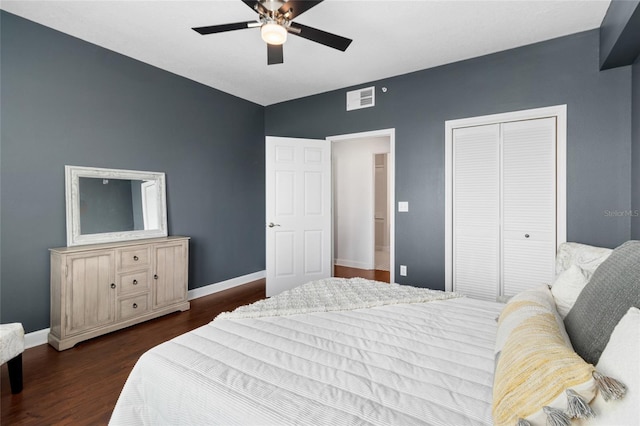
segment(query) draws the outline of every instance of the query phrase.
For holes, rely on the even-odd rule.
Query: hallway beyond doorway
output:
[[[372,270],[368,270],[334,265],[334,277],[347,278],[352,278],[357,277],[389,283],[390,281],[390,275],[389,271],[379,270],[378,269]]]

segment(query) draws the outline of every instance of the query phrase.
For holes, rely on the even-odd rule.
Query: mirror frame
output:
[[[66,212],[67,246],[73,246],[102,243],[106,243],[168,236],[167,219],[165,173],[88,167],[65,165],[65,190]],[[82,177],[108,179],[152,180],[157,182],[159,215],[158,220],[160,228],[151,230],[137,230],[88,234],[81,234],[79,179]]]

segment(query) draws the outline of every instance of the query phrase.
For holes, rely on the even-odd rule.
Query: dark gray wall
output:
[[[632,138],[633,142],[632,153],[632,207],[633,213],[631,221],[631,239],[640,240],[640,57],[639,55],[632,68],[633,80],[632,122]]]
[[[631,65],[635,60],[640,50],[640,0],[612,0],[609,6],[600,28],[600,59],[601,69],[607,69],[622,66]]]
[[[614,247],[630,238],[630,217],[608,217],[604,210],[629,210],[631,187],[631,66],[599,72],[599,33],[594,30],[537,44],[358,86],[376,85],[376,107],[345,112],[345,89],[269,106],[265,113],[266,135],[316,138],[386,128],[396,128],[396,200],[410,201],[410,213],[396,213],[396,278],[398,282],[440,289],[444,288],[444,124],[446,120],[562,104],[568,104],[567,186],[568,190],[568,239],[594,245]],[[399,277],[398,264],[408,265],[409,277]],[[385,94],[380,91],[382,85],[389,89]]]
[[[628,215],[631,219],[631,238],[640,240],[640,74],[640,0],[612,0],[600,28],[600,54],[601,68],[605,69],[615,67],[633,65],[632,70],[632,175],[631,210],[621,213]]]
[[[132,209],[133,223],[133,230],[144,230],[144,221],[142,205],[142,185],[143,181],[139,180],[131,180]]]
[[[66,246],[64,191],[64,164],[166,172],[167,182],[168,222],[170,234],[190,236],[190,288],[199,287],[264,269],[264,108],[42,26],[2,11],[0,15],[1,57],[1,147],[0,152],[1,322],[22,321],[27,332],[49,327],[49,247]]]

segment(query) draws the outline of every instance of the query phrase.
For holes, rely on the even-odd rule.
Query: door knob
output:
[[[282,226],[279,224],[275,224],[272,222],[271,221],[268,225],[269,228],[272,228],[278,226]]]

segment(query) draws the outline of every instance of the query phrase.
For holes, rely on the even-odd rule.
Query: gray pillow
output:
[[[614,328],[631,306],[640,307],[640,241],[628,241],[614,250],[611,254],[595,271],[590,281],[581,292],[572,308],[564,319],[565,327],[575,350],[586,362],[596,365],[612,333]]]

